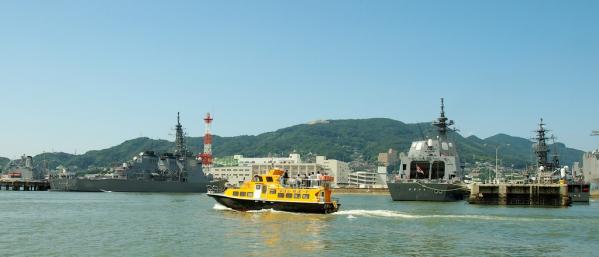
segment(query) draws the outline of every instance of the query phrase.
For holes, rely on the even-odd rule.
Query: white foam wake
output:
[[[222,210],[233,211],[233,209],[229,208],[218,203],[215,203],[213,207],[214,210]]]
[[[399,212],[395,211],[385,210],[344,210],[333,213],[333,214],[338,215],[348,215],[348,218],[353,217],[353,218],[360,217],[388,217],[411,218],[417,218],[417,216],[412,215]]]
[[[442,219],[458,219],[481,220],[519,220],[523,221],[530,220],[533,218],[517,217],[507,217],[495,216],[479,215],[457,214],[444,214],[436,215],[414,214],[410,214],[397,211],[385,210],[345,210],[334,213],[336,215],[347,215],[349,219],[360,217],[368,217],[375,218],[379,217],[386,218],[417,219],[429,219],[433,218]]]

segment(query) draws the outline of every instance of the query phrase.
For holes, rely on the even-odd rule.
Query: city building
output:
[[[229,185],[239,186],[245,181],[252,177],[252,167],[244,166],[228,166],[226,167],[212,167],[209,174],[213,176],[214,179],[223,179],[227,180]]]
[[[386,167],[382,166],[379,166],[376,172],[366,171],[360,171],[349,173],[348,178],[348,182],[350,187],[366,188],[387,188],[386,180],[387,172]]]
[[[244,181],[256,175],[266,174],[270,169],[277,168],[287,171],[289,177],[297,177],[298,173],[301,176],[320,173],[329,175],[334,177],[332,187],[341,187],[348,186],[348,175],[350,171],[349,165],[344,162],[336,160],[329,160],[324,156],[316,156],[316,163],[306,163],[302,162],[300,155],[294,153],[286,157],[273,157],[247,158],[240,155],[236,155],[232,158],[237,161],[238,166],[212,167],[209,173],[216,179],[224,179],[228,180],[228,184],[235,185],[239,185]]]
[[[345,187],[349,185],[348,176],[350,172],[349,164],[345,162],[332,159],[328,160],[325,156],[316,156],[316,164],[323,166],[326,174],[333,176],[334,180],[332,184],[333,187]]]
[[[255,164],[280,164],[297,163],[301,163],[301,161],[300,154],[295,153],[291,153],[288,157],[271,157],[249,158],[245,157],[242,155],[235,155],[233,158],[238,161],[237,162],[239,166],[251,166]]]
[[[379,153],[377,160],[381,166],[388,166],[396,164],[399,161],[398,156],[398,152],[393,149],[390,148],[387,152],[381,153]]]

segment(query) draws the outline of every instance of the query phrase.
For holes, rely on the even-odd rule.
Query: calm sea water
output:
[[[0,191],[0,256],[363,256],[367,255],[386,256],[489,256],[539,256],[599,256],[599,201],[595,200],[588,205],[577,205],[570,208],[517,208],[469,205],[464,202],[449,203],[393,202],[387,195],[337,195],[342,201],[341,211],[332,215],[299,214],[269,211],[244,213],[228,210],[203,194],[92,193]]]

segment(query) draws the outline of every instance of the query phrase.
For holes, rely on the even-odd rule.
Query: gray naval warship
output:
[[[535,132],[538,134],[533,138],[536,142],[533,145],[533,150],[537,160],[536,166],[537,170],[535,180],[542,183],[564,183],[568,185],[568,192],[571,202],[576,203],[588,203],[590,195],[590,184],[586,182],[582,174],[575,174],[574,169],[570,172],[568,166],[561,166],[555,142],[553,142],[554,149],[551,161],[549,158],[549,153],[551,152],[547,144],[548,137],[546,135],[549,130],[545,128],[545,124],[542,118],[539,124],[539,128]],[[552,135],[550,138],[555,139]]]
[[[152,151],[146,151],[141,153],[128,162],[123,163],[122,167],[116,168],[114,174],[108,176],[86,177],[76,177],[67,173],[51,175],[49,179],[51,190],[56,191],[108,192],[207,192],[207,186],[221,186],[222,181],[212,181],[212,177],[204,174],[201,163],[185,146],[183,130],[178,114],[177,118],[175,148],[174,153],[166,153],[158,155]]]
[[[465,189],[462,184],[458,175],[463,168],[461,164],[457,153],[455,144],[448,139],[447,134],[449,127],[454,124],[453,121],[449,120],[445,117],[443,97],[441,100],[441,112],[440,117],[431,124],[437,127],[438,135],[436,139],[431,139],[412,142],[411,146],[407,155],[401,152],[400,157],[401,164],[399,172],[387,183],[391,196],[394,201],[456,201],[464,199]]]

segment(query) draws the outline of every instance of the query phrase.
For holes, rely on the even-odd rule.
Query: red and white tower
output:
[[[203,168],[205,173],[209,172],[209,170],[212,165],[213,158],[212,153],[212,145],[211,124],[213,120],[213,119],[210,114],[211,113],[207,113],[205,118],[204,119],[205,125],[204,146],[203,150],[205,150],[199,156],[201,159]]]

